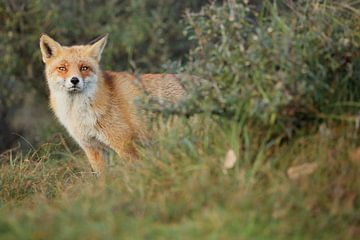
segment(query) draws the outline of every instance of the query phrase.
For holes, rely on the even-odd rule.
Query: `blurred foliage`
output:
[[[110,40],[104,54],[103,63],[106,69],[121,70],[126,70],[138,68],[144,71],[161,71],[161,65],[174,59],[179,60],[183,59],[190,46],[183,33],[182,19],[185,9],[198,10],[202,4],[208,3],[206,0],[187,0],[183,1],[169,0],[111,0],[107,1],[93,0],[67,1],[53,0],[54,1],[40,0],[25,1],[19,0],[5,0],[0,2],[0,68],[1,72],[0,79],[0,149],[8,147],[11,142],[11,121],[13,112],[20,107],[23,102],[25,95],[31,92],[42,97],[36,101],[45,101],[46,91],[46,82],[43,75],[44,66],[41,60],[38,44],[40,33],[44,32],[53,37],[64,45],[81,44],[86,44],[99,35],[110,32]]]
[[[194,92],[188,100],[176,107],[160,106],[163,112],[190,115],[200,113],[205,113],[217,119],[229,119],[238,121],[242,126],[248,122],[259,124],[277,134],[291,136],[295,130],[305,125],[323,121],[325,119],[336,119],[348,121],[357,121],[360,104],[360,63],[359,56],[360,44],[359,11],[354,1],[327,1],[310,0],[306,1],[283,1],[281,5],[276,2],[264,1],[261,7],[254,7],[246,1],[229,1],[221,6],[213,4],[205,7],[198,13],[187,13],[188,26],[185,30],[190,39],[194,39],[199,43],[190,53],[191,61],[188,65],[187,71],[204,78],[200,87],[193,87],[190,80],[189,87]]]

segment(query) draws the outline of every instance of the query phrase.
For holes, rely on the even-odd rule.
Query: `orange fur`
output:
[[[124,72],[117,72],[101,71],[99,65],[102,51],[106,43],[106,37],[91,45],[84,45],[68,47],[64,47],[46,35],[40,37],[40,46],[46,68],[45,72],[50,90],[50,105],[56,115],[72,136],[84,150],[93,169],[100,174],[105,168],[104,156],[103,152],[107,147],[111,148],[125,159],[137,159],[137,150],[133,140],[145,138],[146,132],[144,121],[134,100],[142,95],[142,87],[149,95],[173,102],[177,101],[185,95],[185,91],[179,81],[179,75],[169,74],[143,74],[138,80],[134,75]],[[79,89],[72,89],[71,79],[75,77],[79,79]]]

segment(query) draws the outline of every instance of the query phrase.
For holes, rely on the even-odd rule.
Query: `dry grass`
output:
[[[111,167],[105,178],[97,178],[92,175],[82,153],[71,154],[61,145],[46,145],[35,154],[24,156],[6,154],[2,156],[0,175],[0,239],[150,239],[197,239],[201,238],[220,239],[355,239],[360,230],[359,205],[359,165],[357,153],[358,137],[348,128],[327,129],[328,136],[320,133],[305,136],[284,144],[267,142],[265,134],[250,130],[240,133],[234,124],[229,123],[219,126],[208,120],[199,118],[190,120],[175,119],[172,124],[159,122],[153,144],[143,150],[143,158],[135,164],[120,162],[114,155],[110,157]],[[294,179],[286,174],[292,166],[300,166],[305,163],[316,163],[317,168]],[[235,149],[237,160],[233,167],[224,171],[225,156],[229,149]]]

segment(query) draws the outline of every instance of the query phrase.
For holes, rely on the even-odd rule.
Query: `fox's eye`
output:
[[[57,70],[61,71],[65,71],[66,69],[66,68],[62,66],[57,68],[59,69]]]
[[[89,67],[85,66],[81,66],[80,69],[80,71],[86,71],[90,68]]]

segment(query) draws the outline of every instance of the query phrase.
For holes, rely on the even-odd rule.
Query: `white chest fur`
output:
[[[93,109],[91,105],[91,98],[85,95],[80,93],[70,94],[66,92],[59,92],[52,96],[55,103],[55,115],[59,118],[60,122],[64,125],[73,138],[81,145],[87,144],[91,144],[95,141],[98,141],[104,144],[107,144],[106,140],[102,132],[98,131],[96,127],[97,121],[97,114]]]

